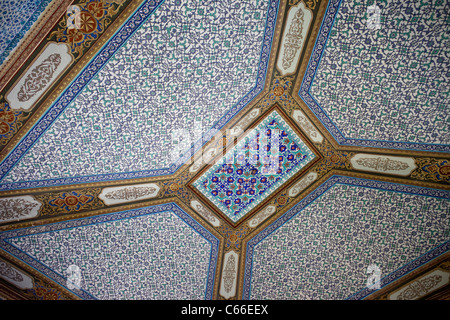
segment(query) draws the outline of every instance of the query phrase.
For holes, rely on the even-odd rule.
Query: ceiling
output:
[[[450,299],[450,172],[449,107],[450,3],[446,1],[418,2],[330,0],[238,0],[216,1],[170,0],[84,0],[42,1],[26,0],[18,7],[13,0],[0,2],[0,260],[0,299],[109,299],[189,299],[194,300],[289,299]]]

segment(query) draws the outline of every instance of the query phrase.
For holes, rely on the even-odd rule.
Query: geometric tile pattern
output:
[[[75,177],[100,177],[113,174],[141,172],[142,177],[167,168],[189,150],[191,143],[196,141],[255,87],[255,83],[262,82],[260,59],[266,64],[267,57],[261,55],[262,44],[270,44],[272,32],[265,36],[269,6],[272,19],[268,30],[274,26],[275,1],[264,1],[256,4],[252,1],[232,1],[222,5],[205,1],[168,0],[163,2],[117,51],[54,122],[1,181],[6,182],[41,181]]]
[[[420,188],[341,177],[334,177],[297,205],[271,226],[249,242],[248,248],[244,298],[249,299],[347,299],[367,286],[367,267],[374,263],[382,270],[382,286],[389,282],[390,274],[414,260],[421,257],[428,259],[449,249],[450,229],[450,192],[438,192],[439,197],[433,197],[433,189],[424,190]],[[448,243],[446,247],[433,254],[427,254],[444,243]]]
[[[21,229],[17,231],[0,233],[2,248],[20,257],[46,275],[65,286],[68,278],[67,268],[72,265],[78,266],[81,271],[80,289],[74,289],[73,293],[87,299],[211,299],[217,255],[218,240],[174,204],[168,204],[89,218],[73,220],[42,227]]]
[[[448,64],[448,58],[450,54],[450,20],[449,2],[439,1],[433,4],[414,1],[385,1],[377,4],[381,10],[381,28],[375,31],[365,26],[368,20],[367,7],[375,1],[357,2],[345,0],[330,2],[327,17],[321,31],[320,41],[327,40],[324,46],[318,45],[312,57],[307,75],[301,89],[300,94],[338,140],[344,144],[376,146],[426,150],[449,151],[450,139],[448,133],[450,129],[450,116],[448,112],[448,103],[450,96]],[[435,145],[448,145],[439,147]]]
[[[225,156],[210,168],[194,182],[193,186],[215,205],[229,218],[235,223],[239,220],[296,173],[316,157],[313,153],[277,111],[273,111],[266,117],[228,152]]]
[[[52,0],[23,0],[19,1],[9,0],[0,0],[0,66],[11,52],[18,44],[23,37],[51,1]]]

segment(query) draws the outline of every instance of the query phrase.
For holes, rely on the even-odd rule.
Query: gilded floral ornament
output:
[[[97,40],[99,37],[113,21],[112,17],[117,15],[125,0],[109,0],[95,1],[83,0],[73,6],[74,10],[71,12],[69,11],[62,19],[58,25],[58,29],[50,34],[49,40],[54,39],[60,42],[65,42],[70,45],[72,52],[76,59],[80,58],[85,50],[89,48],[93,41]]]
[[[311,10],[315,9],[315,8],[317,4],[318,0],[307,0],[306,3],[306,4]]]
[[[316,146],[324,157],[321,161],[317,166],[316,172],[319,178],[328,172],[333,169],[345,169],[352,170],[350,160],[354,155],[354,153],[345,151],[336,150],[327,140],[323,140],[322,144]]]
[[[187,170],[180,175],[180,176],[173,180],[169,180],[161,183],[162,191],[158,197],[166,197],[177,196],[181,199],[186,201],[190,201],[192,196],[190,192],[187,192],[186,185],[187,181],[190,179],[193,172]],[[200,162],[197,171],[201,166],[201,162]],[[194,164],[191,168],[195,166]]]
[[[92,201],[93,200],[93,196],[89,195],[79,194],[75,192],[71,192],[73,193],[64,193],[59,197],[52,200],[48,203],[52,206],[56,206],[65,210],[69,212],[72,211],[76,211],[83,207],[86,204]]]
[[[240,249],[242,240],[250,231],[250,227],[246,225],[245,224],[237,228],[233,228],[228,226],[225,224],[221,224],[217,229],[225,238],[226,239],[225,243],[225,247],[228,249],[229,248]]]

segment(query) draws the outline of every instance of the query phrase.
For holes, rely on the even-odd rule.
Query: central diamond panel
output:
[[[245,216],[254,208],[314,159],[315,155],[283,118],[275,109],[266,117],[218,161],[193,182],[194,187],[234,223],[238,221]]]

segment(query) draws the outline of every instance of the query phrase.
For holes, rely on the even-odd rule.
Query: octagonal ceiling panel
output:
[[[381,281],[380,286],[384,286],[419,266],[447,251],[450,245],[449,191],[431,189],[339,176],[333,176],[303,200],[248,242],[245,274],[244,299],[337,299],[356,298],[361,299],[372,292],[367,283],[370,276],[366,269],[371,265],[376,265],[381,271]]]
[[[173,173],[198,148],[211,137],[233,116],[263,89],[265,76],[278,5],[274,0],[257,2],[243,1],[213,2],[169,0],[158,4],[148,0],[86,68],[4,162],[2,168],[2,188],[43,186],[60,184],[133,178]]]
[[[7,251],[45,275],[68,289],[81,298],[92,299],[211,299],[219,244],[219,240],[200,225],[175,204],[166,204],[156,206],[104,215],[91,218],[77,219],[50,225],[21,229],[1,234],[0,246]],[[71,271],[76,269],[80,280],[76,282]]]
[[[315,113],[340,144],[349,145],[450,152],[449,132],[450,124],[448,109],[450,73],[448,67],[448,57],[450,53],[449,32],[449,2],[386,1],[378,4],[380,11],[379,29],[370,27],[368,6],[374,3],[356,3],[346,0],[340,1],[332,0],[329,4],[299,95]]]

